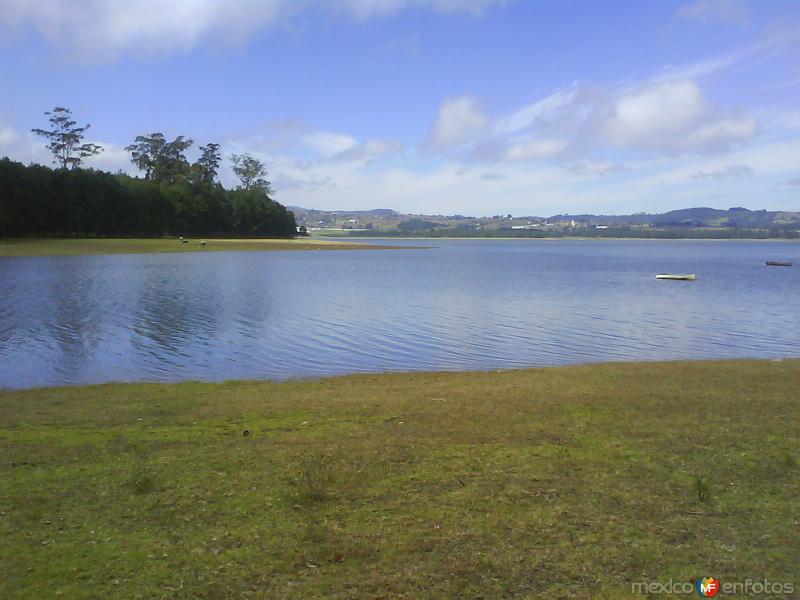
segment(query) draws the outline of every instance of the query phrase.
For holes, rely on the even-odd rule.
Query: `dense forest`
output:
[[[242,185],[232,190],[224,189],[217,179],[221,157],[219,145],[212,143],[200,147],[200,157],[192,164],[186,159],[185,152],[194,142],[182,136],[168,142],[160,132],[138,137],[127,149],[133,162],[144,174],[143,178],[83,168],[83,160],[102,151],[101,146],[81,143],[87,126],[77,127],[68,109],[57,107],[50,113],[50,129],[32,131],[49,139],[48,147],[54,158],[55,168],[33,164],[28,166],[6,158],[0,159],[0,237],[47,236],[119,236],[126,237],[180,235],[224,235],[283,237],[296,235],[294,214],[269,196],[272,192],[263,163],[248,155],[231,155],[233,172],[239,177]]]

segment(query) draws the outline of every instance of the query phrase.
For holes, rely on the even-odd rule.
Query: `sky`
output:
[[[29,131],[48,124],[43,113],[55,106],[69,107],[80,124],[91,123],[86,139],[106,148],[86,166],[137,174],[124,148],[138,135],[155,132],[192,138],[196,145],[219,142],[226,158],[220,177],[226,187],[237,184],[226,157],[247,152],[265,162],[278,201],[287,205],[330,210],[392,208],[406,213],[483,215],[624,214],[701,206],[800,211],[800,0],[614,0],[170,0],[0,0],[0,155],[24,162],[51,163],[43,141]]]

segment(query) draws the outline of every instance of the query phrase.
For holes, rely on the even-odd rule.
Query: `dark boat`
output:
[[[790,259],[789,261],[766,261],[766,265],[769,266],[792,267],[792,263]]]

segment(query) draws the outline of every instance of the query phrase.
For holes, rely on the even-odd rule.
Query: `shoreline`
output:
[[[725,238],[714,239],[702,238],[621,238],[599,237],[554,237],[532,238],[504,237],[424,237],[374,236],[366,237],[313,236],[306,238],[283,239],[267,238],[256,239],[238,238],[203,238],[191,239],[188,244],[180,244],[179,240],[172,238],[27,238],[0,239],[0,258],[75,256],[95,256],[125,254],[179,254],[191,252],[264,251],[375,250],[422,249],[436,248],[428,244],[443,240],[467,241],[471,240],[492,241],[546,242],[561,241],[597,241],[618,242],[622,241],[677,242],[695,241],[700,242],[767,242],[800,244],[800,240],[779,239]],[[380,244],[381,240],[405,242],[410,245]],[[416,242],[422,242],[429,245],[412,245]],[[206,241],[205,247],[200,245],[200,241]]]
[[[293,375],[282,377],[259,379],[246,378],[238,379],[196,379],[154,380],[111,380],[89,383],[67,383],[26,387],[0,387],[0,401],[4,394],[88,389],[112,386],[117,387],[201,385],[222,386],[237,384],[276,386],[288,384],[327,383],[335,385],[338,381],[349,378],[405,378],[447,376],[491,376],[497,374],[529,374],[552,370],[587,369],[618,366],[673,365],[687,365],[711,363],[717,364],[744,363],[788,363],[797,362],[800,366],[800,355],[796,356],[776,358],[714,358],[651,360],[609,360],[597,362],[585,362],[502,368],[495,368],[460,370],[409,370],[387,371],[358,371],[318,375]]]
[[[0,239],[0,258],[59,256],[79,256],[125,254],[146,254],[237,251],[288,251],[335,250],[373,250],[396,249],[397,246],[376,244],[354,241],[339,241],[302,238],[287,239],[283,238],[193,238],[183,245],[178,238],[16,238],[12,239]],[[200,241],[206,241],[205,245],[201,245]]]

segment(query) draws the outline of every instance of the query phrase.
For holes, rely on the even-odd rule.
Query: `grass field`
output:
[[[673,363],[613,364],[502,372],[365,375],[282,383],[254,382],[110,385],[0,392],[0,598],[269,598],[285,597],[630,598],[632,582],[719,578],[723,583],[745,580],[791,582],[799,589],[800,498],[800,360]]]
[[[393,246],[379,246],[355,242],[338,242],[308,238],[292,239],[193,239],[184,245],[177,239],[169,238],[147,239],[26,239],[0,240],[0,257],[68,255],[93,255],[131,253],[155,253],[229,251],[308,250],[340,250],[389,248]],[[200,245],[200,241],[207,241],[205,246]]]

